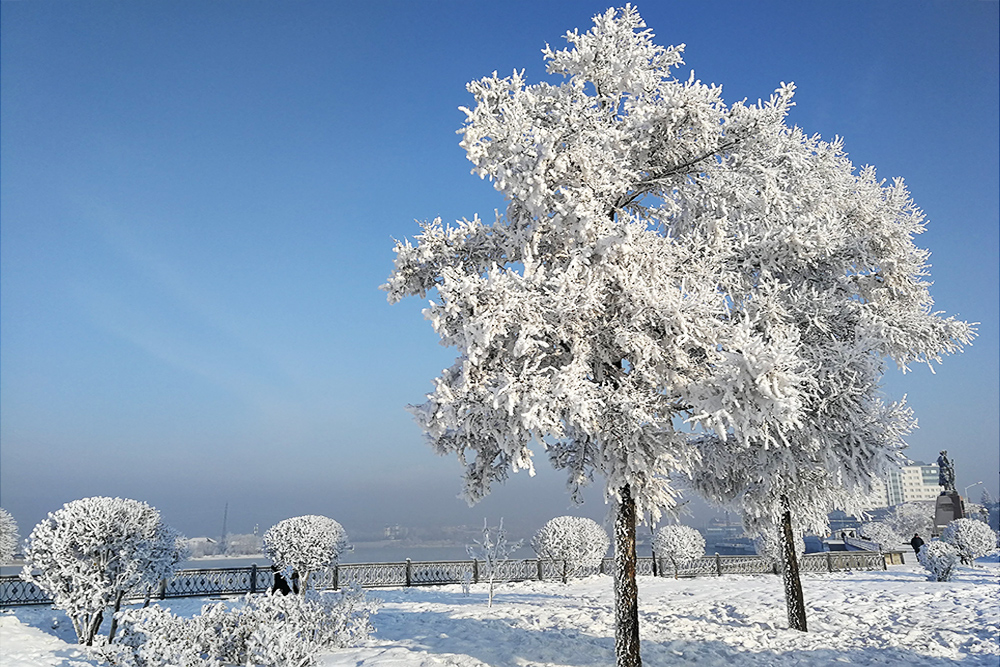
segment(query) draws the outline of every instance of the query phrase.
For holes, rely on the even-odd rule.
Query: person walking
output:
[[[924,545],[924,541],[922,539],[919,535],[915,533],[913,537],[910,541],[910,544],[914,550],[915,554],[919,554],[920,548]]]

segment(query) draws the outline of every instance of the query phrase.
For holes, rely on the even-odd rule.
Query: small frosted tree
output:
[[[474,540],[474,544],[466,546],[469,557],[482,562],[481,577],[485,578],[488,585],[488,606],[492,607],[496,583],[504,578],[504,568],[511,559],[511,555],[522,546],[523,541],[512,542],[508,541],[501,517],[496,527],[490,527],[486,519],[484,521],[481,540]]]
[[[18,548],[19,538],[18,526],[14,518],[7,510],[0,508],[0,563],[6,563],[11,561]]]
[[[996,549],[996,534],[986,523],[974,519],[964,518],[952,520],[942,531],[941,540],[955,547],[963,564],[973,565],[975,558],[989,554]]]
[[[610,542],[606,532],[596,521],[583,517],[563,516],[550,519],[532,538],[531,546],[538,558],[562,563],[562,582],[567,583],[569,576],[575,576],[585,569],[599,566],[609,548]]]
[[[862,525],[860,531],[862,536],[878,544],[880,549],[884,550],[903,543],[906,540],[883,522],[869,522]]]
[[[264,554],[273,561],[276,566],[287,574],[297,573],[299,577],[299,593],[304,595],[308,587],[310,576],[315,573],[329,569],[337,564],[348,543],[347,535],[341,524],[330,518],[319,515],[305,515],[284,520],[271,527],[264,535],[262,539]]]
[[[52,597],[54,607],[65,610],[71,620],[80,644],[92,645],[108,607],[117,613],[126,594],[148,590],[170,575],[186,554],[180,534],[162,522],[158,510],[142,502],[123,498],[89,497],[68,503],[35,526],[29,537],[25,553],[26,564],[21,574],[22,579],[32,582]],[[109,631],[109,641],[114,639],[116,618]]]
[[[927,536],[932,534],[933,528],[934,502],[910,502],[895,506],[889,514],[885,517],[884,522],[897,534],[906,537],[911,537],[915,534]]]
[[[918,562],[931,573],[933,580],[941,582],[950,580],[955,567],[961,559],[958,549],[944,541],[938,540],[932,540],[922,546],[917,555]]]
[[[653,543],[653,549],[657,558],[665,557],[670,560],[676,580],[679,576],[678,571],[680,566],[701,558],[705,555],[705,541],[700,532],[693,528],[681,525],[668,525],[657,531]]]

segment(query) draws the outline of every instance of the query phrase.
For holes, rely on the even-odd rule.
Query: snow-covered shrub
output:
[[[18,527],[16,522],[11,514],[6,510],[0,507],[0,563],[4,563],[9,562],[17,551],[19,539]]]
[[[959,551],[954,546],[940,540],[934,540],[923,545],[917,555],[917,559],[921,566],[930,572],[935,581],[946,581],[950,580],[954,568],[958,563],[960,559]]]
[[[893,530],[885,522],[869,522],[861,525],[860,532],[862,536],[878,544],[880,548],[884,550],[903,543],[904,539]]]
[[[114,664],[132,667],[157,667],[163,665],[170,665],[178,667],[217,667],[221,664],[217,658],[212,658],[202,651],[202,642],[198,640],[192,630],[193,619],[184,619],[157,605],[145,608],[122,611],[116,614],[121,627],[113,643],[104,649],[105,654]]]
[[[91,645],[107,608],[113,606],[117,612],[125,595],[150,589],[170,574],[186,555],[179,534],[161,521],[159,512],[148,504],[135,500],[104,497],[91,497],[70,502],[34,527],[25,550],[26,564],[21,574],[22,579],[32,582],[52,597],[54,607],[65,610],[72,621],[80,643]],[[116,626],[113,622],[110,635],[113,639]]]
[[[963,564],[973,564],[974,559],[992,552],[996,547],[996,536],[994,532],[987,524],[977,520],[966,518],[960,518],[952,521],[946,526],[941,535],[941,540],[950,544],[956,548]]]
[[[482,561],[480,568],[480,578],[485,580],[488,585],[488,606],[491,607],[494,597],[496,583],[503,578],[502,568],[509,561],[512,554],[522,546],[522,541],[508,542],[502,516],[496,528],[489,527],[485,518],[482,533],[482,541],[474,540],[474,545],[467,545],[467,552],[471,558]]]
[[[367,597],[359,587],[339,592],[318,593],[311,591],[302,596],[249,595],[231,608],[225,603],[204,606],[200,614],[188,619],[175,616],[170,611],[154,607],[120,612],[122,630],[110,653],[118,663],[132,667],[195,667],[228,664],[254,664],[287,667],[311,664],[319,653],[358,644],[368,638],[373,630],[369,621],[370,614],[375,612],[378,601]]]
[[[665,557],[669,559],[674,571],[675,578],[678,578],[678,567],[705,556],[705,541],[700,532],[693,528],[681,525],[668,525],[657,531],[653,543],[653,547],[656,557]]]
[[[321,515],[305,515],[284,520],[271,527],[263,536],[263,544],[264,554],[272,560],[277,567],[289,575],[293,572],[298,573],[300,578],[300,592],[304,593],[308,587],[309,578],[312,573],[335,566],[347,545],[347,533],[337,521]]]
[[[563,562],[562,580],[566,584],[568,577],[578,575],[583,569],[598,566],[607,552],[610,544],[607,532],[595,521],[586,517],[562,516],[551,519],[535,533],[530,545],[538,558]]]

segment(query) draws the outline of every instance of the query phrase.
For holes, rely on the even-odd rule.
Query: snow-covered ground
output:
[[[780,578],[773,576],[730,576],[684,580],[640,578],[642,648],[644,665],[759,666],[897,665],[910,667],[997,666],[1000,662],[1000,566],[994,556],[975,569],[963,567],[951,583],[928,582],[926,572],[914,565],[894,566],[888,571],[804,575],[810,633],[787,630]],[[614,664],[611,578],[601,575],[565,585],[554,582],[526,582],[501,585],[492,609],[487,607],[485,586],[475,584],[467,597],[460,585],[371,591],[384,602],[373,621],[378,633],[367,645],[324,656],[319,663],[325,667],[473,667],[602,667]],[[5,667],[88,667],[105,664],[74,645],[73,627],[62,613],[48,608],[22,607],[0,613],[0,663]],[[179,599],[166,602],[178,614],[196,614],[205,599]]]

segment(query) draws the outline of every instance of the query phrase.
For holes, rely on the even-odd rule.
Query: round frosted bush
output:
[[[937,581],[950,581],[954,568],[960,560],[960,554],[954,546],[940,540],[934,540],[922,546],[917,555],[917,560],[932,576]]]
[[[270,558],[279,569],[292,571],[300,576],[300,592],[304,593],[308,585],[309,576],[313,573],[335,566],[347,546],[347,533],[337,521],[321,515],[305,515],[284,520],[271,527],[264,535],[262,541],[265,555]]]
[[[676,579],[678,573],[678,567],[705,556],[705,541],[700,532],[693,528],[681,525],[669,525],[658,530],[654,538],[653,548],[657,557],[670,559]]]
[[[941,539],[955,547],[963,563],[971,565],[975,558],[988,554],[996,549],[996,534],[987,524],[974,519],[960,518],[949,523],[942,532]]]
[[[91,645],[107,608],[113,606],[116,612],[126,593],[147,590],[168,576],[186,555],[179,534],[161,521],[159,512],[148,504],[135,500],[105,497],[90,497],[68,503],[35,526],[29,538],[25,552],[26,564],[20,577],[32,582],[53,597],[53,607],[65,610],[72,621],[80,643]]]
[[[535,534],[531,542],[531,546],[539,559],[562,561],[565,565],[563,576],[565,582],[569,576],[578,574],[586,568],[598,566],[608,550],[610,542],[606,532],[597,522],[583,517],[564,516],[551,519]]]

